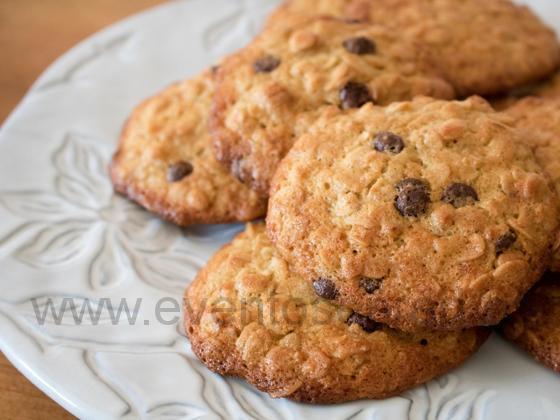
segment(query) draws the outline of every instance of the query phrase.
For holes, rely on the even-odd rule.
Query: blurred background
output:
[[[163,3],[166,0],[0,0],[0,52],[1,56],[0,77],[0,126],[42,71],[59,56],[83,39],[107,25],[144,9]],[[35,387],[26,379],[0,354],[0,419],[48,419],[73,418],[69,414]]]
[[[164,2],[164,0],[0,0],[0,51],[2,62],[0,69],[0,124],[4,121],[23,95],[43,70],[59,56],[81,40],[109,24],[147,8]]]

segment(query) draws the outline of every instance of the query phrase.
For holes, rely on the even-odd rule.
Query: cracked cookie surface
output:
[[[560,274],[548,273],[524,298],[519,309],[504,322],[501,327],[504,336],[519,346],[541,363],[560,374]]]
[[[220,223],[252,220],[264,215],[266,211],[266,201],[235,178],[214,158],[207,122],[213,91],[213,81],[209,70],[195,78],[175,84],[157,95],[145,101],[135,109],[122,132],[119,146],[111,165],[111,177],[116,190],[151,211],[170,221],[182,226],[199,223]]]
[[[399,31],[394,32],[379,26],[348,22],[331,18],[291,16],[269,25],[248,47],[224,60],[218,71],[216,92],[210,125],[218,160],[230,166],[233,173],[263,195],[268,195],[270,181],[278,164],[290,148],[297,136],[306,131],[310,124],[330,107],[355,108],[370,102],[385,104],[424,95],[448,99],[455,96],[452,87],[439,76],[439,71],[432,63],[428,53],[412,42],[403,41]]]
[[[482,98],[473,97],[465,101],[441,101],[423,98],[384,107],[366,106],[350,115],[333,115],[318,121],[308,134],[301,137],[281,164],[273,182],[266,224],[269,236],[294,270],[312,283],[330,281],[335,289],[331,294],[337,302],[400,330],[453,330],[480,325],[493,325],[515,310],[522,297],[545,271],[557,226],[556,198],[551,184],[522,135],[511,124],[512,118],[495,112]]]
[[[190,286],[186,292],[185,327],[195,353],[204,364],[217,373],[242,377],[259,389],[275,397],[284,397],[299,401],[314,403],[333,403],[368,398],[385,398],[427,381],[458,365],[475,352],[489,335],[486,329],[475,329],[446,333],[406,334],[389,328],[318,297],[300,277],[293,273],[268,240],[262,224],[247,225],[246,230],[215,255]]]
[[[560,97],[554,98],[543,98],[529,97],[518,102],[507,110],[507,114],[514,118],[516,126],[524,132],[523,137],[533,149],[538,162],[544,169],[550,177],[556,189],[557,196],[560,196]],[[550,269],[560,273],[560,230],[553,245],[551,265]],[[560,209],[560,197],[556,203]]]
[[[504,92],[512,88],[540,80],[554,71],[560,63],[560,48],[554,32],[526,7],[517,5],[508,0],[472,0],[466,1],[446,0],[291,0],[270,19],[271,23],[283,16],[291,13],[308,14],[323,14],[369,21],[373,23],[386,25],[396,29],[405,36],[418,42],[432,51],[447,78],[454,86],[459,95],[479,94],[486,95]]]

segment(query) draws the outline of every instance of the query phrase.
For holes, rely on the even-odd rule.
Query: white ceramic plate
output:
[[[376,402],[365,401],[328,407],[308,406],[269,398],[240,381],[211,374],[194,357],[178,323],[158,321],[155,315],[156,304],[167,297],[179,302],[185,286],[215,250],[240,230],[240,226],[198,227],[182,231],[159,220],[112,193],[106,167],[124,119],[137,102],[171,83],[192,75],[247,42],[254,35],[277,0],[192,0],[172,2],[117,24],[78,45],[48,69],[1,129],[0,141],[0,347],[21,372],[72,413],[83,418],[344,418],[427,418],[432,419],[503,418],[560,418],[560,378],[495,336],[467,364],[439,379],[396,398]],[[116,307],[123,297],[132,308],[142,299],[135,323],[124,316],[113,326],[107,299]],[[552,25],[560,29],[560,3],[550,0],[529,2]],[[73,302],[78,311],[87,302],[101,314],[97,323],[86,315],[82,325],[76,325],[71,311]],[[50,311],[43,324],[36,318],[51,305],[59,309],[67,302],[65,315],[57,322]],[[170,312],[161,314],[168,321],[180,314]],[[163,307],[173,308],[172,301],[163,301]]]

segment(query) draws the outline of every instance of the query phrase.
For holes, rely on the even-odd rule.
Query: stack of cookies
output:
[[[333,403],[365,398],[385,398],[437,377],[465,361],[485,342],[493,326],[546,365],[560,373],[560,275],[560,198],[560,77],[554,74],[560,65],[560,46],[554,34],[530,11],[507,0],[291,0],[277,9],[255,41],[195,78],[175,85],[140,105],[128,120],[110,170],[116,191],[177,225],[264,220],[252,224],[213,257],[185,292],[185,328],[194,352],[207,367],[220,374],[240,376],[269,395],[313,403]]]

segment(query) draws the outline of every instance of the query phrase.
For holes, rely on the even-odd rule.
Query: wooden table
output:
[[[0,124],[2,123],[38,76],[50,63],[80,40],[107,25],[126,16],[144,9],[165,2],[163,0],[0,0],[0,56],[1,60],[0,73]],[[47,419],[72,418],[72,416],[36,388],[13,367],[1,353],[0,355],[0,419]]]

